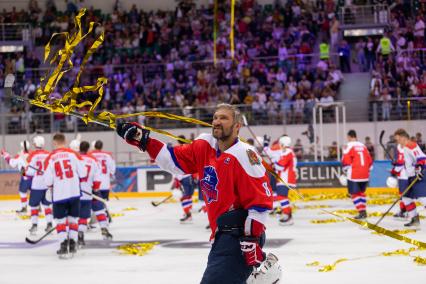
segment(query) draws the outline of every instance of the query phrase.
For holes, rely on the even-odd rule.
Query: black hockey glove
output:
[[[149,138],[150,131],[145,129],[140,125],[134,122],[129,122],[131,123],[122,123],[118,124],[116,130],[117,134],[121,137],[129,144],[137,147],[142,151],[146,151]]]

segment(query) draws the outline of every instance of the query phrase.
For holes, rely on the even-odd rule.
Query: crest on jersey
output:
[[[248,158],[251,165],[260,165],[261,162],[259,157],[258,156],[253,150],[249,149],[247,151]]]
[[[218,179],[217,173],[214,167],[212,166],[205,166],[204,169],[203,177],[200,181],[200,186],[204,196],[206,202],[209,204],[214,201],[218,201],[218,194],[217,185],[219,180]]]

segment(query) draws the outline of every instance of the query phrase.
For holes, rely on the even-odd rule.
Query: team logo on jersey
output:
[[[254,151],[250,149],[248,149],[247,152],[248,158],[251,165],[260,165],[261,162],[260,159]]]
[[[217,173],[214,167],[212,166],[205,166],[204,169],[203,177],[200,181],[201,190],[202,190],[205,199],[209,204],[214,201],[218,201],[218,194],[217,185],[219,180],[218,179]]]
[[[224,164],[228,165],[230,161],[230,158],[228,157],[224,160]]]

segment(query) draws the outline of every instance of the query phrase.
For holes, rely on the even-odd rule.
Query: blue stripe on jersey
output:
[[[422,161],[426,160],[426,157],[420,157],[416,159],[418,160],[416,161]]]
[[[251,206],[253,207],[248,208],[248,210],[252,210],[251,209],[256,211],[259,212],[263,212],[271,210],[266,208],[255,206]]]
[[[181,203],[183,207],[184,206],[191,205],[192,204],[192,200],[188,201],[186,201]]]
[[[174,152],[174,148],[171,146],[167,146],[167,148],[171,155],[173,161],[176,166],[181,170],[183,171],[181,172],[184,172],[182,168],[178,162]]]
[[[362,203],[366,203],[366,200],[364,199],[356,199],[352,202],[354,202],[354,204]]]

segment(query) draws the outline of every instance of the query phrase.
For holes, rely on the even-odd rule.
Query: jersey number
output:
[[[36,175],[43,175],[43,165],[42,161],[38,161],[37,160],[36,165],[37,170]]]
[[[107,166],[106,162],[108,161],[104,160],[101,160],[102,172],[102,174],[107,174]]]
[[[74,174],[72,168],[70,164],[70,160],[63,160],[61,161],[56,161],[54,165],[56,176],[60,178],[61,180],[64,179],[64,176],[65,174],[65,178],[70,179],[68,178],[73,178]]]
[[[364,152],[357,152],[360,157],[360,160],[361,166],[364,166],[365,164],[363,153]]]

